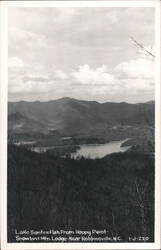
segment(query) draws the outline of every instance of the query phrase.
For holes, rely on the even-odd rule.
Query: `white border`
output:
[[[7,27],[7,6],[4,6],[1,1],[0,6],[0,152],[1,180],[1,248],[5,249],[4,245],[6,241],[6,234],[7,202],[7,98],[8,68],[8,50]]]
[[[0,117],[1,115],[0,124],[0,152],[1,174],[1,249],[46,249],[161,249],[160,238],[160,199],[161,194],[160,190],[161,170],[160,172],[161,162],[161,97],[160,74],[160,33],[160,0],[154,0],[142,1],[136,0],[134,1],[51,1],[15,1],[1,2],[0,7],[0,30],[1,34],[0,47],[1,62],[0,67],[1,72],[0,73],[1,80],[0,85]],[[8,13],[8,7],[154,7],[156,11],[156,22],[155,26],[156,44],[155,43],[156,51],[156,76],[155,101],[156,105],[155,114],[155,123],[156,127],[155,131],[156,145],[155,180],[155,243],[7,243],[7,177],[7,172],[6,174],[7,166],[7,99],[8,93],[7,89],[8,79]]]

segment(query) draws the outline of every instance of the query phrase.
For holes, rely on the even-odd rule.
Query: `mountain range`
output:
[[[14,133],[31,132],[35,132],[48,133],[52,131],[58,131],[63,134],[67,135],[86,134],[91,134],[98,133],[103,134],[107,129],[112,128],[114,129],[120,126],[126,127],[149,126],[154,126],[154,102],[152,101],[145,103],[131,104],[123,102],[119,103],[105,102],[107,103],[99,103],[95,101],[89,101],[79,100],[71,98],[66,97],[57,100],[53,100],[45,102],[36,101],[32,102],[23,101],[15,102],[8,102],[8,125],[9,131],[12,131]]]

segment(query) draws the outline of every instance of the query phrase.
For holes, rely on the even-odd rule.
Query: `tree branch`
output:
[[[138,42],[132,37],[130,37],[130,38],[136,46],[140,48],[142,51],[146,53],[146,55],[147,55],[151,56],[153,60],[155,59],[155,55],[150,51],[146,49],[143,45]]]

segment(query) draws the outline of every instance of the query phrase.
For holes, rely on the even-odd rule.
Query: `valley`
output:
[[[66,155],[70,155],[77,151],[82,145],[99,144],[99,145],[117,141],[122,141],[129,138],[122,146],[141,146],[145,151],[149,150],[148,142],[153,143],[154,123],[154,103],[152,102],[136,104],[120,103],[102,103],[78,100],[70,98],[64,98],[46,102],[25,102],[23,101],[15,103],[10,102],[8,105],[8,142],[11,144],[19,145],[34,151],[44,152],[48,150],[52,151],[54,154],[58,154],[62,156]]]

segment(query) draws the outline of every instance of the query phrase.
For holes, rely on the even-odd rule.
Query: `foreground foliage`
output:
[[[62,158],[46,154],[38,154],[10,145],[8,148],[8,241],[14,242],[14,229],[21,229],[64,229],[68,230],[77,229],[83,230],[94,229],[103,230],[104,228],[108,229],[110,235],[114,236],[121,235],[124,241],[128,241],[128,236],[148,236],[151,242],[154,238],[153,232],[154,210],[154,159],[152,155],[146,153],[132,152],[118,153],[112,154],[101,159],[94,160],[81,158],[76,160],[68,158]]]

